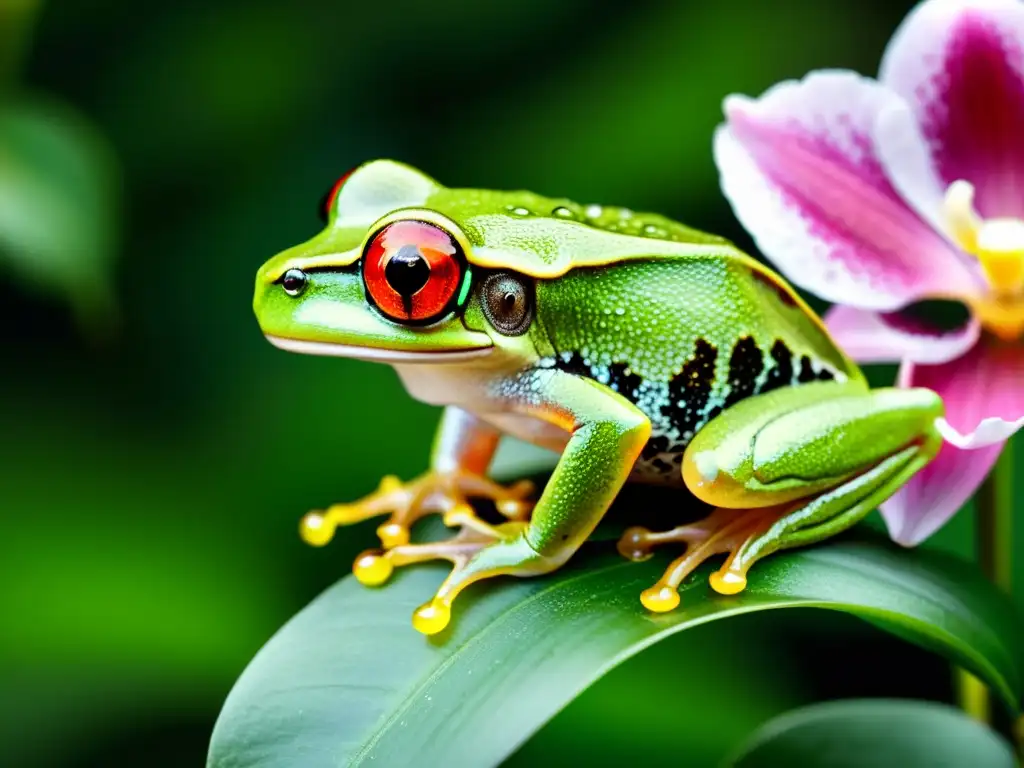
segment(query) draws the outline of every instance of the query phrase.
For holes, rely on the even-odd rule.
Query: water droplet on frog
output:
[[[511,205],[507,205],[505,209],[514,215],[519,216],[527,216],[531,215],[530,210],[526,208],[521,206]]]
[[[552,216],[557,217],[555,218],[572,219],[576,217],[573,211],[567,207],[563,206],[559,206],[552,210]]]
[[[665,233],[658,227],[652,224],[649,224],[643,227],[643,232],[646,236],[655,237],[661,236]]]
[[[622,208],[619,212],[619,219],[630,219],[633,215],[633,210],[626,208]]]
[[[602,215],[603,210],[600,205],[589,205],[586,209],[586,216],[593,219],[598,218]]]
[[[625,309],[621,307],[615,309],[615,314],[619,316],[621,316],[625,314]]]

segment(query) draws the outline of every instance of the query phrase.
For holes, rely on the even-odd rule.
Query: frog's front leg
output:
[[[396,565],[435,559],[449,559],[455,566],[434,597],[414,613],[413,625],[424,634],[438,633],[448,624],[452,602],[463,589],[474,582],[497,575],[530,576],[558,569],[579,547],[596,526],[625,481],[650,433],[650,421],[634,405],[600,384],[559,371],[548,369],[526,373],[497,385],[496,395],[519,413],[555,424],[572,435],[528,522],[511,522],[485,529],[479,526],[467,527],[451,541],[401,546],[368,558],[363,564],[376,583],[382,582]]]
[[[495,502],[497,509],[510,520],[522,520],[528,516],[532,504],[525,499],[534,491],[531,482],[521,481],[506,488],[485,478],[485,474],[500,440],[499,432],[472,414],[457,407],[450,406],[445,409],[434,443],[430,471],[410,482],[404,484],[395,476],[384,476],[377,491],[354,503],[332,505],[325,510],[310,512],[302,520],[299,531],[306,542],[319,547],[328,543],[339,525],[351,524],[386,514],[391,516],[376,530],[385,549],[408,544],[410,528],[415,521],[431,513],[442,513],[449,526],[474,524],[477,520],[466,497],[486,498]]]
[[[636,560],[647,555],[651,547],[668,542],[685,542],[689,548],[640,599],[653,611],[670,610],[679,604],[678,585],[702,562],[715,554],[729,553],[724,566],[711,577],[711,586],[722,594],[735,594],[746,586],[746,572],[755,561],[779,549],[813,543],[849,528],[885,500],[936,455],[942,441],[933,423],[944,412],[941,400],[932,391],[920,389],[882,389],[869,391],[859,384],[820,382],[751,397],[726,410],[698,432],[683,456],[683,478],[694,495],[717,508],[706,520],[659,534],[635,527],[627,531],[619,543],[621,553]]]

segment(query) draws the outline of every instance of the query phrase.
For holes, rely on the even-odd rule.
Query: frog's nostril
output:
[[[423,288],[428,282],[430,275],[430,267],[427,261],[416,246],[409,244],[402,247],[388,262],[384,270],[384,275],[387,282],[396,293],[403,297],[411,297]]]
[[[285,292],[292,297],[297,296],[305,290],[308,280],[306,273],[297,268],[293,268],[286,271],[281,279],[281,284]]]

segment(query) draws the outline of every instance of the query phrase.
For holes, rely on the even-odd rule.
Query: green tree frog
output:
[[[820,320],[780,277],[721,238],[697,232],[663,217],[520,192],[450,189],[405,164],[381,160],[364,164],[338,182],[325,200],[327,227],[313,238],[270,259],[258,272],[253,309],[269,342],[292,352],[349,357],[392,364],[411,396],[444,408],[428,473],[407,484],[386,476],[376,492],[352,504],[337,504],[304,517],[300,529],[309,544],[326,545],[337,526],[389,514],[378,530],[382,547],[362,554],[353,566],[356,577],[368,586],[384,583],[397,566],[437,559],[449,560],[454,568],[433,597],[413,614],[413,625],[427,635],[448,625],[453,599],[469,584],[501,574],[523,577],[550,572],[566,562],[594,530],[625,481],[677,484],[714,508],[705,520],[666,531],[629,528],[618,544],[624,556],[641,560],[656,546],[679,542],[686,550],[640,598],[645,608],[659,613],[678,606],[678,585],[706,558],[728,555],[709,583],[720,594],[742,591],[751,564],[778,549],[813,543],[854,525],[936,455],[942,440],[934,425],[944,408],[938,396],[925,389],[869,389],[859,369],[833,343]],[[528,484],[499,485],[485,476],[501,435],[510,435],[559,452],[561,457],[535,505]],[[442,542],[410,544],[409,525],[428,513],[438,513],[458,534]],[[506,522],[490,524],[473,513],[467,497],[492,498]]]

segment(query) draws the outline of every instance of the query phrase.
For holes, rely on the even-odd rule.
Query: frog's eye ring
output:
[[[513,273],[500,272],[491,275],[483,282],[481,293],[483,310],[488,321],[497,331],[507,336],[517,336],[527,332],[533,318],[534,294],[532,283]]]
[[[464,255],[457,241],[445,230],[433,224],[416,220],[402,220],[386,225],[370,239],[364,252],[362,272],[367,292],[380,311],[395,321],[408,324],[426,324],[442,316],[454,303],[463,274]]]
[[[325,224],[329,221],[331,212],[338,196],[345,183],[357,168],[353,168],[341,176],[322,197],[319,206],[319,215],[321,219]]]

